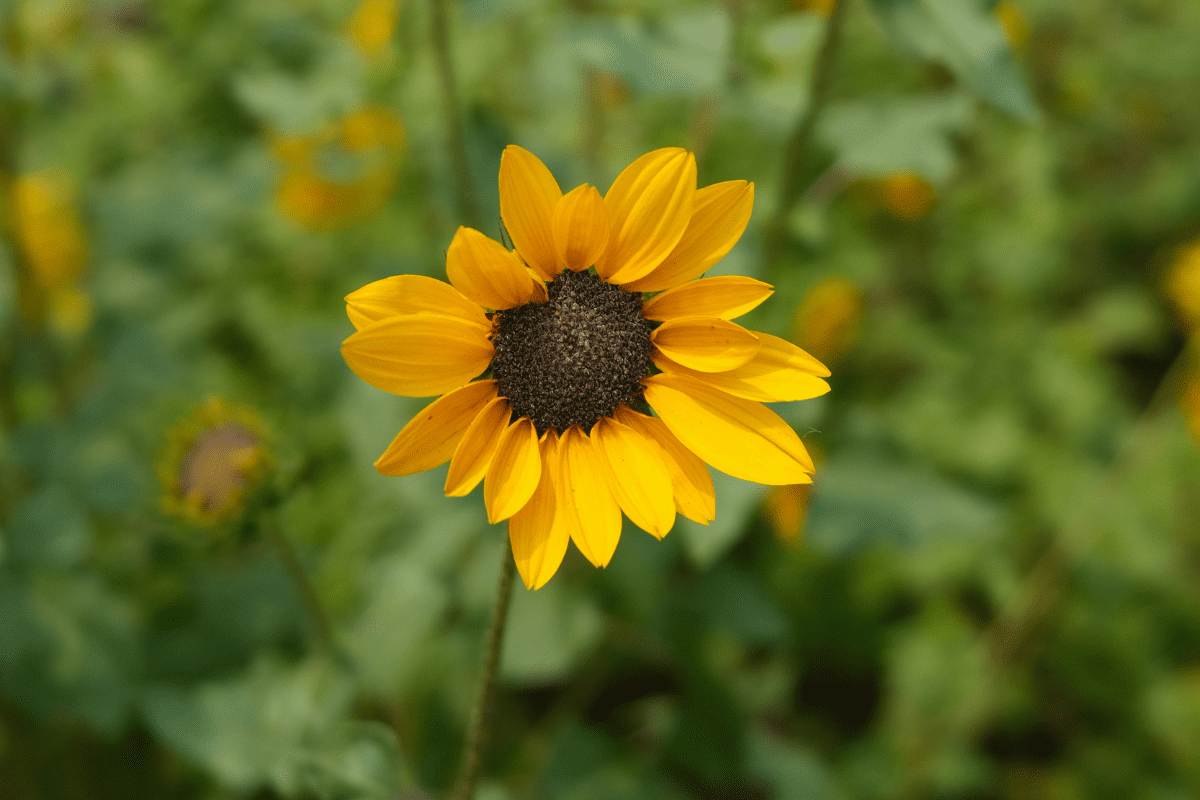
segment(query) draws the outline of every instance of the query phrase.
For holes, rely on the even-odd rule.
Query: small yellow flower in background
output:
[[[854,283],[843,278],[828,278],[818,283],[807,291],[796,311],[793,326],[793,339],[802,347],[824,362],[834,363],[851,350],[857,338],[864,309],[864,301],[861,289]]]
[[[375,58],[382,54],[391,41],[395,31],[399,13],[399,0],[361,0],[347,25],[347,34],[361,52],[369,58]]]
[[[790,545],[796,545],[800,542],[812,486],[809,483],[774,487],[764,501],[764,512],[773,531],[779,540]]]
[[[1020,7],[1012,0],[1002,0],[994,7],[993,11],[1004,30],[1007,40],[1013,49],[1022,49],[1028,40],[1030,30],[1028,21]]]
[[[87,244],[72,182],[63,174],[46,171],[20,175],[12,184],[11,195],[12,221],[16,243],[24,264],[28,291],[21,299],[26,316],[36,321],[48,320],[53,328],[66,335],[77,335],[90,328],[92,321],[92,302],[77,284],[87,264]]]
[[[499,178],[501,216],[515,251],[473,229],[460,227],[446,252],[449,284],[421,275],[401,275],[374,282],[347,296],[347,312],[357,331],[342,344],[345,361],[363,380],[384,391],[414,397],[440,396],[403,428],[375,465],[382,475],[408,475],[451,462],[444,490],[448,496],[465,496],[481,482],[489,522],[506,521],[515,562],[526,587],[538,589],[556,573],[570,541],[597,567],[609,564],[622,530],[622,514],[659,539],[669,533],[677,513],[706,525],[715,517],[715,495],[705,462],[734,477],[771,485],[810,483],[815,468],[799,436],[763,402],[803,400],[828,392],[828,370],[812,356],[783,339],[745,329],[731,321],[765,301],[773,287],[742,276],[699,278],[732,248],[749,222],[754,185],[738,179],[697,189],[695,157],[679,147],[656,150],[637,159],[619,175],[605,196],[587,184],[564,193],[543,163],[527,150],[512,145],[503,152]]]
[[[907,221],[915,221],[924,217],[932,206],[935,198],[933,187],[921,176],[912,172],[900,172],[883,178],[875,179],[872,183],[875,195],[882,206],[896,218]]]
[[[402,122],[394,112],[382,107],[368,107],[349,115],[314,134],[299,136],[276,136],[272,142],[272,151],[284,166],[284,172],[276,191],[276,203],[282,212],[308,229],[322,231],[336,229],[368,216],[383,204],[393,189],[406,138]]]
[[[791,4],[793,9],[801,11],[811,11],[820,14],[824,16],[828,16],[832,13],[836,0],[792,0]]]
[[[1200,444],[1200,369],[1193,369],[1185,384],[1180,397],[1180,406],[1193,436]]]
[[[1189,329],[1200,327],[1200,239],[1197,239],[1180,249],[1168,272],[1165,282],[1165,292],[1177,307],[1184,324]]]
[[[165,490],[163,501],[164,510],[199,525],[211,525],[240,513],[249,490],[261,481],[269,462],[265,448],[265,427],[260,417],[251,409],[231,404],[219,398],[210,398],[171,431],[166,453],[159,466],[159,476]]]
[[[67,287],[80,277],[87,260],[86,241],[71,182],[65,176],[51,172],[39,172],[19,176],[12,185],[13,219],[17,242],[28,266],[32,280],[41,287],[49,290]]]
[[[77,0],[26,0],[15,4],[15,18],[20,35],[19,40],[30,43],[35,49],[46,51],[65,51],[76,44],[77,35],[84,27],[87,17],[87,7]]]

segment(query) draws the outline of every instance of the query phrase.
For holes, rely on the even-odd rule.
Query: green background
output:
[[[804,295],[822,280],[841,277],[862,292],[862,319],[835,361],[829,396],[777,408],[821,457],[802,533],[781,538],[763,504],[766,488],[717,476],[717,521],[707,529],[684,521],[661,543],[628,524],[610,567],[597,571],[573,548],[546,589],[516,590],[480,798],[1192,798],[1200,791],[1200,452],[1176,403],[1188,338],[1161,286],[1176,251],[1200,231],[1200,5],[1192,0],[1015,0],[1029,31],[1012,46],[985,0],[850,0],[828,100],[800,167],[801,201],[776,213],[784,146],[804,109],[826,18],[783,2],[465,0],[447,9],[469,173],[486,233],[498,230],[496,176],[502,147],[516,142],[541,156],[565,188],[587,181],[604,189],[626,163],[656,146],[695,150],[701,182],[754,180],[756,211],[741,242],[715,270],[771,281],[777,294],[745,320],[751,328],[791,336]],[[444,469],[402,479],[378,476],[371,464],[421,403],[375,391],[344,367],[338,345],[351,331],[340,298],[371,280],[405,272],[444,277],[444,250],[462,221],[426,0],[404,0],[390,41],[368,57],[345,34],[355,3],[338,0],[175,0],[83,3],[0,0],[0,167],[6,178],[49,171],[69,178],[88,256],[75,285],[92,305],[86,325],[57,325],[27,308],[32,273],[7,210],[0,258],[0,798],[386,798],[446,795],[475,689],[505,526],[488,527],[479,496],[443,498]],[[206,527],[164,513],[158,470],[176,426],[212,395],[260,416],[273,468],[240,511]],[[301,225],[274,198],[285,171],[272,137],[310,133],[369,105],[394,111],[407,141],[366,165],[335,149],[318,165],[331,181],[378,169],[395,181],[379,203],[350,219]],[[262,532],[271,524],[291,541],[335,628],[336,654],[315,648],[298,589]],[[879,179],[905,171],[932,187],[932,205],[905,219],[881,200]]]

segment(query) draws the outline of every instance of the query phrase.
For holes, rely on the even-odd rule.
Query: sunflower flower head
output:
[[[661,539],[679,514],[705,525],[715,518],[714,490],[706,463],[734,477],[772,485],[809,484],[814,468],[800,437],[763,402],[809,399],[828,391],[828,370],[809,354],[783,339],[749,330],[731,321],[765,301],[772,287],[742,276],[700,277],[732,248],[749,222],[754,185],[734,180],[697,189],[695,158],[678,147],[652,151],[627,166],[604,195],[588,184],[564,193],[540,159],[512,145],[503,153],[499,179],[501,216],[514,249],[469,228],[459,228],[447,251],[448,284],[425,276],[401,275],[371,283],[346,297],[348,316],[357,330],[341,348],[350,368],[375,387],[404,396],[439,396],[403,428],[375,465],[384,475],[407,475],[450,462],[444,492],[464,496],[481,483],[489,522],[506,521],[515,562],[527,588],[540,588],[556,572],[571,541],[596,567],[609,564],[622,531],[622,517]]]
[[[159,476],[164,488],[163,510],[198,525],[212,526],[241,512],[249,492],[261,484],[269,463],[265,442],[265,427],[260,417],[251,409],[231,404],[219,398],[210,398],[171,430],[166,453],[159,466]]]

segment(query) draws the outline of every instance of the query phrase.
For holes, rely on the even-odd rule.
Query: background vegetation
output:
[[[802,125],[832,2],[644,0],[469,0],[445,4],[461,131],[448,124],[429,2],[381,0],[0,0],[0,798],[443,797],[452,779],[475,683],[505,528],[488,528],[479,498],[444,499],[441,473],[384,479],[371,464],[420,403],[374,391],[343,366],[337,347],[350,330],[340,298],[370,280],[401,272],[444,276],[443,251],[460,222],[498,227],[496,176],[501,148],[517,142],[543,157],[565,186],[608,183],[625,163],[655,146],[684,145],[698,154],[701,182],[753,179],[759,201],[745,238],[716,270],[757,276],[778,286],[751,326],[795,339],[833,367],[830,396],[781,408],[820,457],[815,487],[771,490],[718,476],[718,521],[708,529],[682,521],[661,544],[628,525],[611,567],[596,571],[574,550],[545,590],[516,590],[481,798],[1192,798],[1200,790],[1200,379],[1192,377],[1187,335],[1200,314],[1200,203],[1200,3],[1178,0],[848,0],[825,104],[808,134]],[[203,457],[229,480],[200,486],[190,470]]]

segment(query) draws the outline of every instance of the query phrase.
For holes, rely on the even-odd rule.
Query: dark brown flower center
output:
[[[642,297],[606,283],[593,273],[564,270],[548,288],[549,300],[545,304],[532,303],[497,313],[493,340],[495,351],[491,369],[501,395],[509,398],[516,416],[530,418],[540,434],[551,428],[562,433],[571,425],[579,425],[587,432],[602,417],[611,415],[621,403],[629,402],[641,393],[641,380],[648,372],[652,350],[650,324],[641,316]]]

